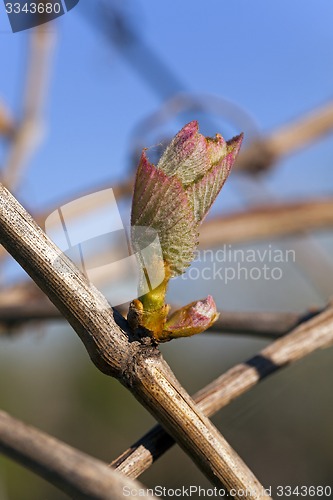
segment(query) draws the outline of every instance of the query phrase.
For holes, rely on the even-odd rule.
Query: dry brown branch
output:
[[[283,156],[291,154],[298,150],[307,146],[324,136],[333,131],[333,103],[329,102],[324,106],[302,116],[296,120],[281,127],[261,139],[250,144],[248,148],[244,149],[239,156],[235,168],[240,171],[245,171],[251,173],[259,172],[268,168]]]
[[[19,307],[28,303],[35,302],[33,301],[39,302],[46,301],[45,296],[33,281],[29,280],[24,280],[9,286],[3,286],[0,291],[0,307]]]
[[[282,338],[274,342],[247,361],[232,368],[193,396],[194,400],[202,411],[209,417],[228,404],[237,397],[246,392],[264,378],[285,366],[302,358],[320,348],[325,348],[331,346],[333,342],[333,307],[331,306],[315,317],[307,321]],[[111,465],[128,476],[133,478],[137,477],[150,467],[150,465],[174,444],[174,440],[159,426],[155,427],[114,461]]]
[[[21,119],[12,135],[12,139],[7,160],[1,176],[3,183],[11,189],[15,188],[19,180],[22,170],[29,160],[40,141],[43,131],[43,117],[42,117],[49,74],[49,67],[51,59],[51,51],[53,44],[53,33],[41,26],[34,29],[31,34],[30,47],[25,86],[23,107]]]
[[[47,237],[30,216],[8,191],[0,185],[0,222],[1,226],[0,241],[46,294],[67,319],[81,339],[95,365],[104,373],[116,377],[147,408],[192,458],[211,481],[217,486],[240,491],[246,489],[251,491],[251,497],[258,499],[266,497],[263,487],[213,425],[196,407],[193,401],[179,383],[157,349],[148,338],[136,339],[128,329],[126,321],[111,309],[105,298],[101,294],[79,271]],[[242,498],[238,495],[234,498]]]
[[[112,470],[104,463],[79,451],[60,441],[12,417],[0,410],[0,452],[36,473],[72,497],[79,499],[92,500],[124,500],[124,487],[129,491],[143,489],[142,485]],[[156,497],[147,494],[148,499]]]
[[[249,211],[209,220],[203,225],[201,233],[201,248],[209,248],[225,244],[240,243],[262,240],[270,241],[275,238],[290,236],[303,236],[301,240],[295,241],[287,247],[285,242],[279,242],[279,246],[297,256],[296,265],[318,291],[325,301],[332,295],[332,282],[330,275],[333,269],[331,261],[317,242],[309,236],[309,231],[321,230],[333,227],[333,200],[329,198],[322,200],[316,200],[278,205],[263,206]],[[318,259],[313,259],[315,254]],[[306,241],[303,239],[307,235]]]
[[[328,198],[299,202],[295,202],[256,207],[252,209],[231,214],[212,218],[205,221],[200,230],[200,247],[206,248],[225,243],[241,243],[251,241],[283,237],[290,235],[303,234],[308,231],[320,230],[333,227],[333,198]],[[124,184],[118,187],[124,192],[130,189],[129,183]],[[44,224],[46,215],[36,217],[40,225]],[[74,217],[80,214],[73,213],[69,215]]]
[[[227,333],[234,334],[249,334],[256,336],[271,338],[277,338],[282,336],[289,332],[298,325],[307,319],[321,312],[314,310],[303,314],[288,312],[236,312],[222,311],[218,319],[207,332]]]
[[[283,237],[291,235],[303,234],[308,231],[325,229],[333,227],[333,199],[329,199],[264,206],[247,211],[235,213],[227,216],[220,217],[216,217],[206,221],[202,226],[200,236],[200,246],[203,248],[210,248],[222,244],[243,243],[253,241]]]
[[[206,247],[213,246],[217,243],[235,243],[290,235],[327,228],[333,228],[333,198],[317,199],[302,202],[296,202],[257,207],[249,210],[237,212],[230,215],[217,217],[207,220],[202,226],[200,234],[201,246]],[[132,188],[132,183],[129,181],[117,186],[117,190],[114,189],[116,198],[121,197],[123,194],[129,196]],[[36,221],[43,227],[46,218],[53,210],[37,216]],[[80,206],[83,212],[79,213],[68,213],[69,218],[85,215],[84,206]],[[87,212],[92,209],[87,204]],[[100,197],[101,203],[104,197]],[[75,210],[75,203],[72,208]]]
[[[314,110],[292,122],[282,127],[269,136],[269,141],[271,149],[274,151],[275,155],[286,155],[307,145],[333,131],[333,102],[328,102],[322,107]]]

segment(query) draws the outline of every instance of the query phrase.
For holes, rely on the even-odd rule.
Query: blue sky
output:
[[[332,98],[333,80],[333,4],[328,0],[307,3],[296,0],[292,2],[242,1],[225,2],[212,0],[204,3],[187,0],[172,4],[165,1],[127,1],[127,9],[133,24],[142,38],[169,67],[188,90],[197,94],[212,94],[235,102],[253,117],[261,131],[266,131]],[[149,114],[156,111],[162,102],[160,98],[107,40],[101,28],[93,26],[87,18],[87,9],[95,9],[100,0],[81,0],[77,7],[47,28],[56,30],[57,38],[49,97],[46,109],[46,134],[44,142],[26,172],[20,192],[22,198],[37,207],[90,186],[121,177],[128,167],[128,145],[133,128]],[[270,175],[267,181],[270,188],[282,194],[306,194],[309,189],[327,190],[333,153],[330,140],[326,140],[300,156],[295,156],[283,163],[279,171]],[[1,62],[0,87],[1,96],[13,110],[18,112],[29,32],[11,34],[3,7],[0,12],[0,58]],[[172,123],[172,130],[176,131],[178,124]]]

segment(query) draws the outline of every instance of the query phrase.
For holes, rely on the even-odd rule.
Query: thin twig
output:
[[[1,175],[2,181],[9,189],[15,189],[18,183],[22,171],[40,142],[43,131],[43,112],[45,101],[46,91],[48,84],[49,70],[54,34],[41,26],[34,29],[31,34],[30,46],[24,94],[22,117],[12,137],[12,142],[9,149],[8,157]]]
[[[259,499],[267,497],[262,486],[253,474],[212,424],[196,407],[193,401],[179,383],[157,349],[148,338],[136,339],[128,329],[126,321],[112,310],[104,297],[79,271],[65,255],[51,242],[26,211],[4,187],[0,185],[0,223],[2,227],[0,241],[46,294],[67,319],[82,340],[92,360],[101,371],[120,380],[167,430],[191,457],[205,474],[216,486],[237,491],[251,490],[251,498]],[[234,498],[242,498],[237,494]]]
[[[322,311],[319,310],[310,310],[304,314],[300,314],[291,312],[238,312],[222,311],[220,316],[206,333],[225,333],[256,336],[266,338],[270,338],[275,339],[286,334],[298,325]]]
[[[271,165],[275,163],[282,157],[293,153],[309,145],[324,136],[333,131],[333,102],[329,102],[322,107],[316,109],[308,114],[302,115],[294,121],[286,124],[264,137],[252,143],[245,149],[241,152],[235,166],[236,170],[254,173],[268,169]]]
[[[194,400],[202,411],[209,417],[241,395],[246,392],[267,376],[293,362],[302,358],[320,348],[325,348],[331,346],[333,342],[333,307],[331,306],[318,315],[302,324],[287,335],[277,340],[261,351],[255,356],[243,363],[235,366],[193,396]],[[119,457],[110,465],[130,477],[136,478],[146,470],[163,454],[174,444],[174,441],[160,426],[156,426]]]
[[[270,205],[265,205],[248,210],[211,218],[205,221],[200,230],[200,248],[208,248],[220,244],[239,243],[303,234],[309,231],[333,228],[333,198],[311,200]],[[131,186],[127,182],[119,186],[119,192],[128,192]],[[38,224],[43,225],[45,221],[46,213],[35,218]],[[69,219],[78,215],[77,213],[68,211]],[[79,215],[84,215],[84,205],[80,205],[83,212]],[[87,212],[92,206],[87,207]],[[75,210],[75,203],[73,206],[73,210]]]
[[[241,243],[296,235],[311,231],[325,229],[333,227],[333,199],[329,198],[328,199],[263,206],[246,211],[241,211],[227,216],[217,217],[207,220],[202,226],[200,234],[200,248],[210,248],[219,245],[237,243]]]
[[[20,463],[51,483],[73,498],[88,500],[124,500],[124,492],[137,491],[144,488],[140,483],[112,470],[104,463],[32,427],[27,425],[0,410],[0,452]],[[147,493],[147,498],[156,498]]]
[[[2,135],[6,137],[11,137],[14,131],[14,124],[13,120],[8,111],[7,108],[2,100],[0,100],[0,135]]]

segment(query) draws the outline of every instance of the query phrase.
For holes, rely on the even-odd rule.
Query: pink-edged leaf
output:
[[[173,313],[167,322],[165,328],[165,337],[170,337],[168,338],[190,336],[205,331],[215,322],[219,315],[217,312],[216,305],[212,297],[210,294],[207,298],[191,303],[183,308]]]
[[[194,218],[193,212],[184,188],[177,177],[169,177],[162,171],[149,162],[143,150],[136,176],[132,206],[131,226],[147,226],[157,231],[161,245],[164,259],[170,267],[171,276],[179,275],[189,266],[194,257],[194,252],[198,243],[197,225]]]
[[[211,166],[219,164],[223,158],[227,155],[228,152],[227,147],[227,143],[224,139],[220,134],[216,134],[215,138],[208,137],[205,139],[207,143],[207,152],[209,157],[210,165]]]
[[[198,132],[198,121],[192,121],[183,127],[173,139],[164,152],[157,166],[160,169],[168,176],[177,176],[180,180],[183,186],[187,186],[203,175],[211,168],[211,164],[208,151],[206,138]]]
[[[192,206],[195,219],[198,223],[201,222],[206,215],[223,186],[227,178],[234,163],[241,145],[243,134],[232,139],[226,143],[226,147],[227,155],[224,157],[216,164],[198,181],[190,185],[187,189],[187,193]],[[213,150],[216,158],[218,151],[218,143],[216,141],[211,143],[215,150]],[[221,136],[217,136],[218,140]]]
[[[232,154],[235,161],[241,147],[244,136],[244,133],[242,133],[236,136],[226,142],[227,148],[227,152],[228,154]]]

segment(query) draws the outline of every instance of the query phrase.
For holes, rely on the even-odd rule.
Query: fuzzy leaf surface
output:
[[[210,169],[211,165],[209,159],[207,143],[205,137],[198,132],[198,123],[193,121],[183,127],[183,128],[173,139],[164,152],[158,164],[158,168],[162,170],[167,176],[177,176],[180,180],[184,187],[188,186]]]
[[[228,153],[219,163],[215,165],[198,181],[190,185],[187,189],[188,196],[192,207],[195,219],[198,223],[202,221],[208,212],[223,186],[227,178],[234,163],[242,141],[243,136],[240,135],[227,142],[227,149]]]
[[[171,276],[180,275],[190,264],[194,257],[194,252],[198,243],[198,237],[197,226],[190,202],[180,180],[176,176],[168,177],[166,173],[149,162],[144,151],[141,158],[136,177],[133,197],[131,221],[131,226],[147,226],[156,230],[160,240],[164,259],[170,267]]]
[[[199,300],[191,303],[181,309],[174,312],[166,323],[166,327],[165,336],[169,336],[171,338],[189,336],[196,334],[201,333],[210,327],[215,322],[219,315],[217,312],[216,306],[212,296],[209,295],[206,299]]]

